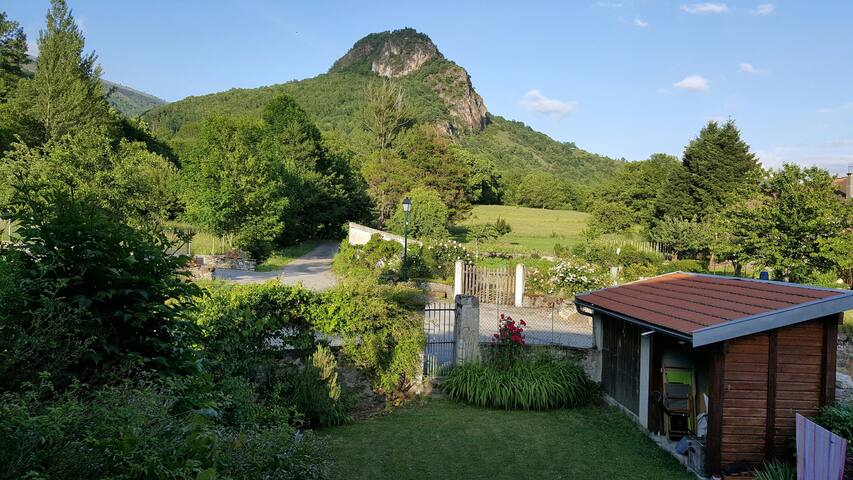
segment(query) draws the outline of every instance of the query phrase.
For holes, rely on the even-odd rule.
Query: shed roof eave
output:
[[[853,310],[853,291],[837,296],[820,299],[779,310],[753,315],[722,323],[701,328],[693,332],[693,346],[698,347],[753,334],[759,333],[846,311]]]
[[[576,306],[580,307],[582,306],[593,310],[622,320],[631,323],[648,328],[657,332],[663,333],[689,342],[693,342],[693,338],[690,334],[664,328],[656,324],[637,319],[633,317],[600,307],[588,302],[585,302],[576,298],[574,302]]]

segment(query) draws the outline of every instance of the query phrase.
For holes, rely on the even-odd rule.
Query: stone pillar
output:
[[[593,327],[592,347],[588,352],[587,366],[585,369],[590,378],[595,381],[600,383],[602,379],[603,345],[603,324],[604,320],[599,312],[594,312],[592,321]]]
[[[480,359],[479,336],[479,324],[480,320],[479,305],[479,299],[474,296],[456,295],[455,300],[454,346],[453,363],[458,364],[470,362],[478,362]]]
[[[453,292],[454,296],[462,295],[462,291],[463,285],[462,286],[463,268],[464,264],[462,260],[456,260],[455,264],[454,273],[454,288]]]
[[[651,345],[653,334],[652,330],[641,334],[640,353],[639,388],[639,404],[638,415],[640,424],[648,430],[649,406],[650,375],[651,363]]]
[[[516,264],[515,275],[515,307],[523,307],[523,297],[525,288],[525,284],[524,265],[520,263]]]

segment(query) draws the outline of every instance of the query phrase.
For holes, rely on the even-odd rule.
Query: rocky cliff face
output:
[[[441,126],[450,134],[480,131],[488,122],[487,109],[482,99],[473,88],[469,75],[463,68],[448,60],[442,55],[429,37],[412,29],[405,29],[371,34],[361,39],[340,59],[330,68],[330,73],[345,72],[372,73],[382,77],[398,79],[419,77],[440,98],[447,108],[448,116],[446,124]]]

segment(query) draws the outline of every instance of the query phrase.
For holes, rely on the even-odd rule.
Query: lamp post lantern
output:
[[[412,205],[411,199],[407,197],[403,200],[402,204],[404,212],[404,243],[403,260],[401,276],[403,281],[408,281],[408,273],[407,250],[407,241],[409,217]]]

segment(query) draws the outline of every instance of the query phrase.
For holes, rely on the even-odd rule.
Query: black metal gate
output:
[[[452,366],[455,346],[454,334],[455,320],[455,305],[448,303],[427,304],[424,310],[424,331],[426,339],[424,353],[423,373],[427,377],[441,376],[448,367]]]

